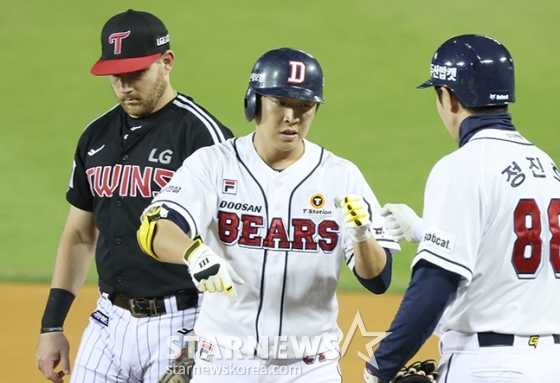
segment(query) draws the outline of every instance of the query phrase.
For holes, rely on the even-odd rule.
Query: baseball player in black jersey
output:
[[[102,30],[102,56],[91,69],[92,74],[99,76],[108,75],[118,104],[88,125],[80,138],[75,155],[69,188],[66,195],[71,207],[59,244],[50,293],[41,325],[41,333],[36,353],[37,365],[47,379],[57,383],[70,373],[69,344],[63,332],[63,324],[74,298],[84,283],[94,252],[99,276],[100,298],[83,337],[72,374],[71,382],[157,382],[168,370],[170,355],[169,339],[179,331],[193,328],[199,305],[199,294],[188,273],[187,267],[162,263],[145,256],[137,245],[136,234],[141,213],[171,178],[184,159],[199,148],[224,141],[232,137],[231,131],[189,97],[176,92],[170,84],[170,74],[176,57],[170,49],[169,34],[163,23],[151,13],[128,10],[109,19]],[[61,372],[53,371],[60,364]]]

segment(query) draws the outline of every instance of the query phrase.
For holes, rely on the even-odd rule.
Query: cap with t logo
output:
[[[170,47],[168,31],[162,21],[152,14],[131,9],[126,12],[114,16],[106,22],[101,33],[102,57],[91,67],[91,73],[98,76],[105,75],[116,75],[138,71],[146,68],[155,62]]]

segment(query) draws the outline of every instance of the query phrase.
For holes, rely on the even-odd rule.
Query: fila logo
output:
[[[210,343],[206,341],[201,341],[198,351],[198,354],[199,358],[207,362],[211,362],[214,346]]]
[[[125,31],[127,32],[120,32],[114,33],[109,36],[108,41],[110,44],[114,44],[114,54],[117,55],[121,54],[122,48],[122,40],[130,35],[130,31]]]
[[[236,195],[237,187],[237,182],[236,180],[232,180],[224,179],[223,182],[222,192],[225,194],[231,194]]]
[[[289,65],[291,69],[291,71],[290,75],[287,80],[288,83],[293,84],[300,84],[304,82],[305,81],[306,71],[306,67],[304,63],[299,61],[289,61]]]

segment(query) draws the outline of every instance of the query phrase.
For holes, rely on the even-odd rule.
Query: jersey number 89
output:
[[[545,222],[541,224],[541,212],[538,205],[534,199],[521,199],[514,212],[514,228],[517,238],[514,244],[512,259],[512,263],[519,278],[524,279],[534,279],[542,266],[543,241],[541,235],[544,227],[545,231],[547,225],[551,235],[549,246],[550,262],[556,278],[560,278],[560,225],[559,221],[560,209],[560,199],[552,199],[548,207],[547,214],[545,218]]]

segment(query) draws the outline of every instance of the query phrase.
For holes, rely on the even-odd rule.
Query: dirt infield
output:
[[[45,380],[35,365],[35,353],[41,317],[49,290],[48,285],[34,284],[15,284],[1,283],[0,306],[6,309],[1,319],[2,337],[2,372],[0,376],[0,382],[44,382]],[[358,312],[363,320],[365,328],[368,332],[381,332],[387,329],[397,309],[402,297],[398,295],[385,295],[379,296],[356,293],[341,293],[339,297],[340,306],[339,325],[346,336]],[[95,306],[97,291],[95,286],[86,286],[78,296],[68,316],[65,327],[65,331],[70,341],[72,362],[77,350],[81,334],[87,323],[88,318]],[[358,356],[358,352],[367,353],[365,345],[374,338],[362,337],[358,328],[352,337],[346,353],[340,362],[345,382],[363,382],[361,375],[364,363]],[[438,358],[437,339],[433,335],[413,359]]]

